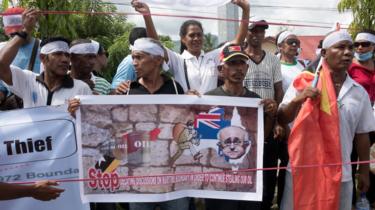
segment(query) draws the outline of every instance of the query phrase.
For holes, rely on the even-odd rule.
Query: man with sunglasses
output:
[[[304,70],[304,66],[297,60],[296,56],[300,47],[300,41],[296,35],[288,31],[283,31],[276,36],[277,44],[280,54],[281,71],[283,80],[282,81],[283,91],[285,92],[294,79]],[[283,125],[286,133],[285,138],[279,142],[278,153],[278,157],[280,161],[279,167],[283,167],[287,166],[289,160],[288,153],[288,145],[287,136],[289,135],[290,129],[288,125]],[[285,170],[279,170],[277,181],[277,202],[280,206],[283,191],[285,183]]]
[[[280,68],[280,60],[274,55],[264,51],[262,48],[262,44],[265,38],[265,32],[268,27],[268,23],[264,20],[255,20],[248,26],[248,33],[246,38],[247,46],[244,51],[249,57],[249,67],[244,82],[246,88],[256,93],[263,99],[271,99],[276,100],[277,104],[281,103],[283,97],[282,80],[282,76]],[[274,130],[274,134],[265,137],[264,152],[264,167],[277,167],[278,151],[278,143],[275,139],[283,138],[284,134],[284,130],[280,125],[275,125]],[[275,190],[276,180],[276,170],[264,171],[264,176],[263,180],[264,184],[262,209],[269,209],[271,208]]]
[[[353,62],[348,72],[351,77],[357,82],[359,83],[365,88],[369,95],[371,103],[374,104],[375,98],[375,63],[373,59],[375,50],[375,31],[370,32],[364,31],[357,35],[354,43],[355,51]]]
[[[281,71],[283,80],[282,81],[283,91],[285,92],[289,86],[290,84],[294,79],[304,68],[304,67],[296,58],[297,53],[298,55],[298,49],[300,49],[300,41],[296,35],[288,31],[284,31],[279,34],[276,38],[277,38],[277,44],[280,54]]]
[[[369,95],[371,104],[374,105],[375,97],[375,63],[374,59],[375,45],[375,31],[366,30],[361,32],[357,34],[354,44],[355,50],[353,62],[348,71],[351,78],[364,87],[368,94]],[[371,184],[367,196],[370,202],[375,204],[375,175],[370,172],[370,182]],[[351,157],[352,162],[357,161],[358,155],[355,149],[353,149]],[[357,163],[352,166],[353,173],[352,174],[354,183],[355,181],[355,175],[357,171]],[[375,141],[375,133],[371,132],[370,134],[370,138],[372,145]],[[357,188],[353,187],[353,205],[356,201],[356,189]]]

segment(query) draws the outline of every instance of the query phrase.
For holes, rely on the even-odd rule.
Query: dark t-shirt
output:
[[[206,206],[208,206],[210,210],[211,209],[223,210],[230,209],[236,210],[245,209],[260,209],[261,202],[247,201],[228,200],[214,199],[206,199]],[[207,92],[205,95],[224,96],[228,96],[232,97],[235,95],[232,95],[224,91],[224,90],[221,86],[217,88]],[[257,98],[261,98],[259,95],[251,91],[246,88],[243,88],[246,90],[245,94],[241,96],[236,96],[239,97]]]
[[[205,95],[209,95],[222,96],[232,96],[232,97],[235,95],[232,95],[224,91],[224,90],[221,85],[220,87],[217,88],[207,92],[206,94],[205,92]],[[241,96],[236,96],[239,97],[256,98],[262,98],[259,95],[251,91],[246,88],[243,88],[246,90],[245,94]]]
[[[162,77],[164,78],[164,83],[158,90],[153,93],[151,93],[141,84],[137,81],[133,81],[130,85],[129,95],[140,95],[151,94],[184,94],[184,90],[183,89],[179,83],[175,81],[175,83],[176,87],[174,86],[174,83],[172,79],[166,77]],[[177,93],[176,93],[176,89],[177,87]]]

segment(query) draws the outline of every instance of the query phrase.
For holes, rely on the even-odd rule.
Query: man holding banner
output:
[[[345,31],[337,31],[327,35],[323,42],[322,57],[322,68],[315,76],[307,71],[297,77],[287,91],[279,110],[279,119],[281,123],[289,123],[294,121],[288,144],[291,169],[287,172],[284,192],[281,205],[281,210],[300,209],[306,210],[313,209],[335,209],[346,210],[351,209],[352,191],[352,184],[350,156],[354,142],[358,152],[360,161],[369,161],[369,138],[368,133],[375,130],[375,123],[368,95],[364,89],[346,74],[353,57],[353,43],[349,34]],[[360,165],[359,187],[362,192],[366,192],[369,186],[369,163],[364,163]],[[311,87],[314,77],[317,82],[317,87]]]
[[[206,95],[211,95],[235,97],[260,98],[260,96],[244,87],[243,82],[245,78],[248,67],[248,63],[249,57],[246,55],[241,46],[237,45],[228,45],[223,48],[220,55],[220,59],[221,63],[218,70],[222,73],[225,84],[217,88],[206,93]],[[206,199],[206,210],[224,210],[229,209],[233,210],[250,209],[261,209],[261,205],[260,202],[251,202],[230,200]],[[266,137],[271,134],[274,126],[276,111],[277,113],[277,104],[275,100],[271,99],[264,99],[260,102],[263,103],[265,108],[264,129],[264,136]],[[231,147],[228,151],[235,152],[234,147],[231,146],[235,144],[234,142],[227,144]],[[232,133],[237,135],[241,134],[241,129],[237,128],[238,130]],[[219,134],[223,133],[231,127],[225,127]],[[249,124],[254,123],[245,121],[244,124]]]

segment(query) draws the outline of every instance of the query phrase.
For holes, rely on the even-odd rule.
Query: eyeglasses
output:
[[[235,137],[233,138],[229,138],[224,140],[223,143],[224,146],[227,147],[231,146],[233,144],[235,146],[243,145],[242,144],[243,142],[244,141],[239,138]]]
[[[284,42],[286,43],[290,46],[300,46],[300,40],[296,39],[288,39]]]
[[[366,47],[370,47],[371,46],[371,42],[355,42],[354,45],[355,48],[358,48],[359,46]]]

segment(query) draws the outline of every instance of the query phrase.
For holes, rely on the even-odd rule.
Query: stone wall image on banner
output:
[[[257,172],[247,170],[260,167],[257,161],[259,155],[258,144],[258,107],[169,104],[165,105],[157,104],[129,105],[88,105],[82,104],[80,118],[81,119],[82,173],[84,179],[90,178],[90,181],[83,182],[83,195],[117,195],[121,194],[142,195],[142,201],[161,200],[159,201],[171,199],[156,196],[166,193],[179,192],[171,197],[183,197],[188,196],[201,197],[203,196],[185,190],[196,190],[195,192],[215,191],[209,197],[227,197],[227,199],[238,199],[238,195],[245,195],[249,193],[257,194],[262,191],[257,186]],[[245,196],[242,200],[257,200],[257,199]],[[228,197],[225,192],[235,193]],[[105,201],[110,201],[101,197]]]

